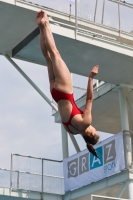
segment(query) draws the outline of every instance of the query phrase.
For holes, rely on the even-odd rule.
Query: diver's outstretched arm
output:
[[[86,99],[86,103],[83,115],[83,119],[84,123],[88,124],[87,125],[91,124],[92,118],[91,114],[93,99],[93,79],[96,74],[97,76],[99,66],[97,64],[96,67],[95,65],[90,73],[88,82],[87,91]]]

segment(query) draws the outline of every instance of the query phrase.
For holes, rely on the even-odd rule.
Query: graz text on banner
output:
[[[96,145],[95,144],[95,148],[99,157],[98,159],[86,150],[83,151],[63,160],[64,172],[65,191],[67,191],[84,186],[93,182],[95,182],[109,176],[119,172],[125,168],[124,150],[123,143],[123,133],[120,133],[113,136]]]

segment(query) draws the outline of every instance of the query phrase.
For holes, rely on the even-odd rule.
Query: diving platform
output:
[[[117,85],[121,83],[126,84],[132,84],[133,82],[132,73],[133,75],[133,35],[129,33],[122,32],[120,33],[115,29],[96,24],[85,20],[81,20],[77,30],[75,30],[75,18],[67,14],[48,8],[43,7],[28,3],[26,1],[18,0],[14,2],[14,0],[10,1],[4,1],[0,1],[0,25],[1,29],[0,34],[0,54],[7,54],[11,57],[43,65],[47,65],[41,52],[39,42],[39,30],[36,23],[36,13],[41,9],[45,9],[47,12],[50,19],[51,28],[56,42],[57,47],[68,67],[71,72],[79,75],[87,76],[94,65],[98,64],[100,67],[99,73],[96,78],[105,82],[115,84]],[[7,23],[9,25],[7,28]]]
[[[43,175],[32,171],[36,169],[30,164],[33,163],[39,165],[39,169],[41,169],[41,164],[38,159],[42,158],[37,158],[30,156],[26,156],[17,154],[13,154],[14,159],[12,161],[12,166],[11,170],[4,169],[0,168],[0,176],[4,178],[0,180],[0,200],[23,200],[27,199],[32,200],[44,200],[42,199],[49,200],[91,200],[91,195],[97,195],[113,197],[120,197],[125,200],[127,196],[126,187],[126,182],[131,181],[133,177],[133,171],[125,169],[111,176],[105,178],[101,180],[93,182],[92,184],[89,184],[77,189],[67,191],[66,193],[64,190],[64,179],[61,175],[61,170],[62,161],[51,160],[47,159],[43,159],[44,165],[44,171]],[[27,166],[23,165],[23,159],[26,159]],[[51,172],[48,168],[48,165],[50,169],[54,166],[55,167]],[[16,170],[18,166],[21,164],[20,170]],[[22,172],[21,169],[25,169]],[[18,161],[18,157],[20,157],[19,159]]]
[[[91,194],[100,194],[104,196],[114,196],[133,199],[133,193],[131,189],[133,186],[133,160],[132,162],[133,149],[132,145],[133,139],[133,125],[132,121],[133,105],[132,98],[133,100],[133,35],[132,30],[126,32],[120,29],[120,18],[119,21],[119,28],[114,28],[103,23],[104,19],[104,6],[105,1],[103,1],[102,18],[102,23],[95,22],[98,0],[96,0],[94,20],[88,20],[79,16],[76,7],[77,0],[75,0],[75,14],[71,14],[71,3],[70,6],[70,13],[59,10],[46,6],[40,5],[23,0],[0,0],[0,54],[5,56],[9,61],[26,79],[51,106],[56,111],[54,114],[56,124],[61,122],[60,116],[56,107],[29,78],[17,65],[12,59],[13,58],[46,66],[45,60],[41,52],[39,42],[39,29],[36,23],[36,16],[38,11],[42,9],[46,10],[49,18],[52,32],[54,36],[57,47],[62,57],[66,63],[71,73],[87,76],[94,65],[98,64],[100,67],[99,73],[96,78],[105,82],[94,89],[94,99],[92,111],[93,119],[93,124],[97,130],[109,133],[112,133],[118,135],[119,132],[123,132],[124,157],[125,161],[125,169],[117,173],[99,181],[89,184],[77,189],[70,190],[63,194],[55,194],[48,192],[45,193],[23,190],[18,189],[17,187],[15,191],[11,186],[7,188],[0,185],[0,199],[4,200],[21,199],[42,199],[50,200],[54,199],[59,200],[63,199],[66,200],[91,200]],[[62,131],[63,155],[63,159],[69,157],[67,132],[61,125]],[[117,5],[120,13],[120,7],[125,6],[133,8],[133,5],[127,4],[117,0],[108,0]],[[84,109],[86,98],[86,94],[85,94],[75,102],[82,109]],[[70,135],[72,141],[77,152],[78,153],[82,153],[78,145],[74,136]]]
[[[91,200],[91,196],[92,194],[104,196],[117,196],[117,195],[122,187],[123,186],[125,186],[124,183],[129,177],[129,175],[128,171],[124,171],[119,174],[114,175],[109,178],[99,181],[90,185],[88,185],[79,189],[74,190],[62,195],[60,194],[54,194],[45,192],[43,195],[43,198],[46,200]],[[0,200],[40,200],[42,199],[42,194],[39,192],[34,191],[30,191],[15,189],[5,188],[1,186],[0,191]],[[123,187],[122,195],[121,198],[126,199],[127,195],[125,187]],[[130,179],[132,175],[133,176],[132,172],[130,172]]]
[[[28,191],[24,190],[26,191],[21,190],[13,189],[12,190],[8,188],[2,188],[1,186],[0,191],[0,199],[3,200],[28,200],[26,199],[31,200],[36,200],[41,199],[41,193],[32,191]],[[53,194],[45,193],[44,192],[43,197],[44,199],[49,200],[47,199],[54,200],[62,200],[62,195]]]

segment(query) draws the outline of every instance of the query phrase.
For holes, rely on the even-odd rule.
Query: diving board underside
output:
[[[107,49],[83,42],[70,38],[62,36],[63,35],[54,34],[54,38],[58,49],[63,59],[66,63],[69,69],[72,73],[79,74],[84,76],[88,76],[90,71],[94,65],[98,64],[100,66],[99,73],[97,76],[97,79],[102,80],[106,82],[116,84],[116,85],[122,83],[131,84],[131,83],[133,79],[132,73],[133,75],[133,57],[118,53]],[[19,44],[13,51],[13,57],[20,59],[26,60],[35,63],[40,63],[38,64],[46,65],[46,63],[44,58],[41,52],[39,42],[39,35],[34,38],[34,39],[24,46],[23,45],[22,49],[17,52],[16,49],[18,48],[19,50]],[[25,40],[22,42],[25,43]]]
[[[100,97],[101,98],[96,98],[93,103],[92,114],[93,118],[92,125],[98,130],[102,132],[104,132],[116,134],[122,131],[121,118],[120,113],[119,94],[119,93],[114,91],[110,91],[108,92]],[[129,129],[132,130],[133,130],[133,112],[129,106],[127,104],[129,123]],[[129,94],[131,98],[132,100],[133,98],[133,93],[131,90]]]
[[[111,41],[106,41],[102,39],[98,38],[94,38],[87,35],[78,34],[76,41],[75,38],[75,31],[71,28],[62,27],[56,24],[52,24],[51,27],[56,43],[58,49],[62,57],[66,63],[71,72],[77,74],[87,76],[94,65],[98,64],[100,67],[99,74],[97,75],[97,79],[102,80],[108,83],[119,84],[121,83],[132,84],[133,80],[133,48],[129,47],[124,47],[121,45]],[[17,6],[2,2],[0,2],[0,39],[0,54],[7,54],[15,58],[24,60],[33,63],[37,63],[43,65],[47,65],[40,49],[39,38],[39,31],[36,24],[36,12],[28,9]]]

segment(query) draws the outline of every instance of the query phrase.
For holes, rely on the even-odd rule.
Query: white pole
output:
[[[42,187],[41,196],[41,200],[43,200],[43,173],[44,175],[43,170],[43,158],[42,161]]]
[[[132,152],[132,156],[133,154],[133,134],[131,132],[131,142]],[[133,167],[133,162],[132,164],[132,169]]]
[[[8,55],[4,55],[7,60],[17,69],[20,73],[33,87],[43,98],[43,100],[44,98],[46,102],[56,111],[58,111],[58,107],[57,109],[56,105],[53,104],[50,100],[37,86],[26,74],[22,71],[19,67]]]
[[[103,25],[104,15],[104,10],[105,4],[105,0],[103,1],[103,5],[102,16],[102,23]]]
[[[97,197],[102,199],[101,200],[105,199],[108,200],[106,199],[112,200],[110,199],[115,200],[130,200],[128,199],[118,198],[105,196],[97,195],[91,195],[91,200],[94,200],[96,196]],[[94,198],[93,199],[93,197],[94,197]]]
[[[133,103],[130,97],[128,92],[126,90],[126,95],[127,101],[133,113]]]
[[[62,124],[61,123],[61,127],[62,139],[62,145],[63,159],[64,159],[68,157],[69,157],[68,146],[68,136],[67,132]]]
[[[75,0],[75,39],[77,39],[77,35],[78,23],[78,0]]]
[[[12,188],[12,176],[13,164],[13,154],[11,154],[11,162],[10,175],[10,191]]]
[[[126,94],[125,89],[121,87],[122,88],[119,88],[120,105],[121,119],[122,126],[122,130],[129,130],[128,116],[126,100]],[[124,132],[124,143],[125,159],[125,163],[127,168],[130,168],[132,164],[132,155],[131,151],[132,153],[131,140],[130,133],[125,131]],[[128,198],[132,200],[133,198],[132,189],[133,185],[132,181],[127,181],[126,184],[126,186]]]
[[[119,26],[119,37],[120,35],[121,26],[120,15],[120,0],[119,0],[118,7],[118,14]]]
[[[17,173],[17,189],[19,189],[19,170]]]
[[[128,92],[126,90],[126,95],[127,101],[133,113],[133,103]],[[131,137],[131,142],[132,152],[132,156],[133,154],[133,135],[132,131],[130,131]],[[133,168],[133,163],[132,166]]]
[[[133,181],[131,180],[129,180],[126,182],[127,194],[128,199],[133,200]]]
[[[97,5],[98,1],[99,0],[96,0],[95,10],[94,17],[94,23],[96,19],[96,17]]]
[[[81,151],[79,146],[74,136],[75,135],[73,135],[69,133],[69,135],[71,139],[76,151],[79,152]]]
[[[121,123],[122,127],[122,131],[124,131],[123,135],[124,145],[125,161],[126,168],[130,168],[132,164],[132,155],[131,150],[132,152],[131,144],[131,140],[130,133],[123,130],[129,130],[128,114],[126,100],[126,96],[125,89],[121,87],[119,89],[119,93],[120,107]]]
[[[99,85],[99,80],[96,80],[96,82],[97,92],[99,91],[99,87],[98,89]]]
[[[126,185],[126,183],[123,183],[119,191],[116,196],[118,198],[120,198],[122,195],[125,189]]]

